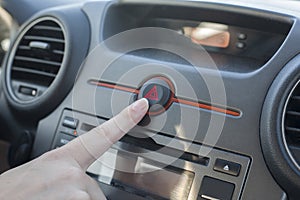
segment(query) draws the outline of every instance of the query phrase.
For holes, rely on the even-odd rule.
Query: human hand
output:
[[[117,141],[140,121],[148,110],[148,103],[146,99],[141,99],[126,108],[120,113],[108,121],[85,134],[73,140],[65,146],[46,153],[40,157],[14,169],[8,171],[0,176],[0,199],[17,200],[23,199],[38,200],[95,200],[106,199],[103,193],[96,182],[85,173],[88,167],[108,149],[111,145]]]

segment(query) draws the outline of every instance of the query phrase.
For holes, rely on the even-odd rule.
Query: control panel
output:
[[[190,200],[195,199],[200,199],[209,200],[216,199],[225,200],[238,199],[241,197],[243,185],[246,179],[250,161],[248,157],[217,149],[211,149],[209,154],[204,156],[199,154],[199,148],[208,148],[195,143],[191,144],[189,149],[183,150],[181,147],[187,145],[185,141],[177,140],[177,145],[170,145],[170,138],[158,133],[151,138],[137,138],[130,135],[132,134],[127,135],[118,142],[106,153],[93,164],[90,167],[87,172],[98,181],[104,191],[115,190],[121,190],[124,194],[124,199],[186,199]],[[106,121],[105,120],[94,116],[65,109],[62,114],[59,125],[57,128],[55,139],[51,148],[58,148],[90,130],[96,126],[95,121],[98,125]],[[133,129],[132,132],[137,132],[137,130]],[[107,193],[108,199],[111,194]],[[146,91],[145,96],[150,92]]]

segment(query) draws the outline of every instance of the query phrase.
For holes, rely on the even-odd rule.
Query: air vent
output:
[[[291,157],[299,166],[300,162],[300,86],[299,81],[294,87],[291,93],[288,98],[285,108],[284,116],[283,118],[284,120],[283,133],[285,137],[286,143],[287,146],[290,151]]]
[[[19,101],[24,102],[29,101],[33,101],[43,94],[45,92],[55,79],[62,65],[65,51],[65,37],[63,29],[59,22],[55,19],[47,17],[39,19],[28,25],[21,34],[14,47],[11,54],[11,57],[8,64],[10,80],[9,86],[11,86],[12,96]]]
[[[289,199],[299,199],[300,193],[300,55],[297,55],[284,66],[273,81],[266,96],[261,115],[260,132],[260,138],[262,151],[267,165],[273,176],[279,185],[283,188]]]

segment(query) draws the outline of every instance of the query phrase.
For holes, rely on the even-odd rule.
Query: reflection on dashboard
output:
[[[15,35],[17,30],[17,26],[15,22],[8,12],[1,8],[0,6],[0,62],[1,64],[6,53],[9,49],[11,41]]]
[[[188,37],[196,44],[213,47],[226,48],[229,46],[230,38],[230,34],[228,30],[228,26],[223,24],[212,23],[208,22],[202,22],[196,27],[184,27],[182,28],[183,32],[184,35]]]

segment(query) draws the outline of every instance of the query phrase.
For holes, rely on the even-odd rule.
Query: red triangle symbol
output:
[[[144,97],[145,98],[150,99],[148,100],[153,100],[158,101],[159,100],[158,96],[157,87],[156,85],[150,90],[149,91]]]

